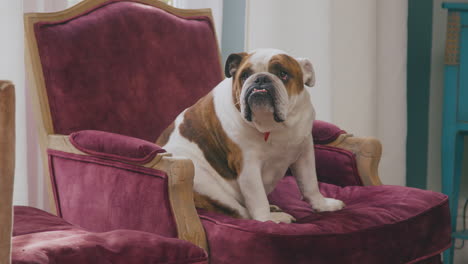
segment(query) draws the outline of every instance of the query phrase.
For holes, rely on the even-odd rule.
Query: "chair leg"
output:
[[[445,132],[442,141],[442,189],[443,193],[449,196],[452,231],[455,232],[456,228],[458,208],[459,190],[462,165],[464,141],[464,135],[455,132],[450,135]],[[454,256],[454,241],[453,242],[452,247],[444,252],[444,264],[452,264]]]

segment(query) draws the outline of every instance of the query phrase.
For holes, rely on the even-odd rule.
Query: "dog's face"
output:
[[[279,50],[265,49],[254,51],[250,53],[235,53],[230,55],[226,61],[225,72],[226,77],[233,77],[232,91],[233,101],[243,118],[248,122],[254,122],[260,118],[270,117],[271,122],[281,123],[287,119],[288,111],[298,102],[297,97],[304,96],[304,85],[313,86],[315,81],[314,71],[312,65],[308,59],[296,59]]]

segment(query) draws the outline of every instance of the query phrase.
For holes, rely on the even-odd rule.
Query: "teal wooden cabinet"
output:
[[[464,144],[464,137],[468,132],[468,3],[446,3],[442,6],[448,10],[448,17],[445,56],[445,76],[443,106],[442,156],[442,191],[449,196],[450,200],[452,230],[454,231],[452,237],[459,239],[468,239],[468,232],[456,232],[456,224],[460,181]],[[452,247],[444,253],[444,263],[449,264],[453,263],[454,248]]]

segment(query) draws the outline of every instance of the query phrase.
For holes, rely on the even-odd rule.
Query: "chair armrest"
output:
[[[366,137],[362,138],[358,137],[355,137],[351,134],[341,134],[332,142],[326,145],[329,146],[334,147],[346,150],[354,153],[356,160],[358,172],[362,182],[365,186],[382,185],[382,183],[378,175],[378,165],[380,161],[382,152],[382,146],[379,140],[371,137]]]
[[[169,196],[178,231],[178,238],[186,240],[208,251],[208,246],[205,233],[199,217],[195,207],[193,190],[194,170],[193,162],[189,159],[181,157],[174,157],[167,154],[160,159],[160,161],[152,165],[152,168],[164,171],[168,174],[169,180]]]
[[[318,120],[314,120],[313,125],[312,131],[313,139],[315,144],[323,145],[328,144],[336,140],[341,134],[345,134],[346,132],[335,125],[327,122]]]
[[[14,86],[11,82],[0,80],[0,224],[0,263],[10,263],[11,236],[12,218],[13,187],[14,183],[15,157],[15,93]]]
[[[160,147],[152,143],[129,137],[103,132],[93,134],[99,148],[93,149],[88,145],[77,148],[77,138],[71,139],[72,135],[68,136],[58,135],[49,135],[48,140],[49,164],[51,170],[52,185],[54,189],[59,214],[66,220],[78,224],[59,208],[62,202],[58,199],[64,195],[60,192],[70,191],[68,187],[62,187],[68,190],[60,190],[60,183],[54,182],[57,173],[67,174],[74,170],[66,170],[71,166],[65,162],[74,162],[80,166],[107,166],[114,171],[109,177],[114,177],[116,182],[123,180],[131,183],[132,175],[126,175],[135,172],[147,177],[132,177],[146,180],[137,183],[135,188],[139,188],[140,192],[148,191],[153,194],[167,195],[171,212],[176,226],[177,238],[189,241],[202,248],[207,249],[207,243],[204,230],[195,208],[193,197],[193,186],[194,168],[191,160],[181,157],[174,157],[170,154],[162,151]],[[118,198],[120,192],[111,189],[110,197],[103,197],[107,204],[128,207],[127,200]],[[165,182],[159,185],[164,190],[148,190],[148,184],[156,181]],[[122,226],[116,226],[117,228],[128,229],[125,222],[125,215],[114,213],[107,217],[122,217]],[[86,179],[79,182],[74,182],[74,185],[86,184],[88,180],[103,176],[95,172],[96,175],[88,175]],[[158,219],[145,219],[143,225],[147,229],[148,222],[154,225],[158,225]],[[158,204],[145,205],[144,210],[154,211]],[[55,157],[64,164],[56,164],[52,162]],[[88,168],[84,169],[77,167],[85,172],[91,171],[96,168]],[[149,155],[138,155],[143,143],[143,153]],[[119,145],[129,151],[130,155],[125,155],[125,151],[121,149]],[[86,197],[81,197],[82,200],[76,198],[78,202],[86,201]],[[100,191],[101,186],[97,186],[95,190]],[[76,193],[71,196],[75,200]],[[99,219],[105,222],[109,219]],[[127,195],[124,190],[122,196]],[[136,201],[144,203],[146,200]],[[91,230],[95,232],[104,230]],[[73,205],[67,206],[74,209]],[[92,184],[90,188],[95,188]],[[63,203],[73,203],[67,201]],[[77,177],[81,177],[80,173]]]
[[[339,171],[339,168],[333,168],[337,171],[330,171],[330,168],[326,168],[328,174],[332,173],[345,173],[348,179],[338,179],[334,178],[330,179],[333,184],[340,184],[336,180],[343,181],[345,186],[347,183],[368,185],[382,185],[381,181],[378,175],[378,166],[381,156],[382,150],[382,146],[379,140],[370,137],[364,138],[355,137],[333,124],[315,119],[312,132],[317,151],[330,155],[350,156],[346,153],[351,153],[355,157],[342,157],[342,166],[346,163],[349,168]],[[337,152],[335,148],[347,151],[339,153],[329,154],[334,151]],[[321,164],[317,164],[318,173]],[[358,174],[360,181],[356,178],[356,174]],[[354,158],[356,163],[354,166]],[[357,169],[357,173],[353,172]]]
[[[105,159],[113,160],[137,164],[144,164],[151,160],[159,153],[163,153],[166,151],[159,146],[151,142],[136,138],[108,132],[92,130],[84,130],[70,134],[69,140],[75,148],[87,154],[94,156],[101,157]]]

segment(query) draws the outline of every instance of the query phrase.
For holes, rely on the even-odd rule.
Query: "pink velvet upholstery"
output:
[[[163,172],[152,169],[92,156],[85,156],[52,150],[48,150],[51,176],[54,184],[55,196],[59,215],[71,223],[95,232],[104,232],[116,229],[128,229],[144,231],[158,234],[169,237],[177,237],[177,232],[168,197],[167,180],[167,175]]]
[[[319,181],[336,185],[341,186],[363,185],[358,173],[356,161],[354,154],[352,152],[342,149],[326,146],[324,144],[330,143],[337,139],[342,134],[347,132],[330,123],[318,120],[314,120],[312,133],[315,145],[316,167]]]
[[[353,153],[349,151],[332,147],[320,145],[315,145],[316,167],[317,175],[320,182],[328,183],[340,186],[351,186],[355,185],[359,186],[363,185],[357,169],[356,159]]]
[[[54,263],[79,264],[103,264],[107,263],[122,264],[139,264],[143,263],[202,264],[207,263],[207,255],[204,250],[182,240],[160,236],[152,233],[130,230],[114,230],[109,232],[99,233],[90,232],[82,228],[72,225],[60,218],[34,208],[21,206],[15,206],[14,211],[14,220],[12,246],[12,264],[50,264]]]
[[[346,132],[335,125],[330,123],[318,120],[315,120],[313,125],[312,132],[315,145],[316,144],[327,144],[332,142],[337,139],[339,135],[346,133]]]
[[[46,85],[55,134],[66,134],[87,129],[113,132],[155,142],[160,134],[182,110],[194,103],[221,81],[222,75],[214,29],[206,17],[180,18],[159,9],[144,4],[121,1],[110,1],[101,6],[72,19],[55,23],[39,23],[34,26]]]
[[[356,186],[340,187],[323,183],[319,187],[325,196],[341,199],[348,205],[345,209],[335,212],[316,213],[303,201],[294,178],[287,176],[269,196],[270,203],[277,205],[297,219],[297,223],[289,224],[279,224],[249,220],[234,219],[224,215],[200,210],[199,212],[207,232],[210,249],[210,263],[242,263],[273,264],[293,263],[297,264],[308,263],[320,264],[325,263],[393,264],[400,263],[440,263],[439,254],[451,244],[451,232],[447,198],[444,194],[397,186],[380,186],[368,187]]]
[[[158,146],[150,142],[143,140],[113,133],[91,130],[87,130],[83,131],[75,132],[70,135],[70,142],[78,149],[85,153],[106,159],[142,164],[149,162],[151,160],[159,153],[165,152],[165,150]]]

